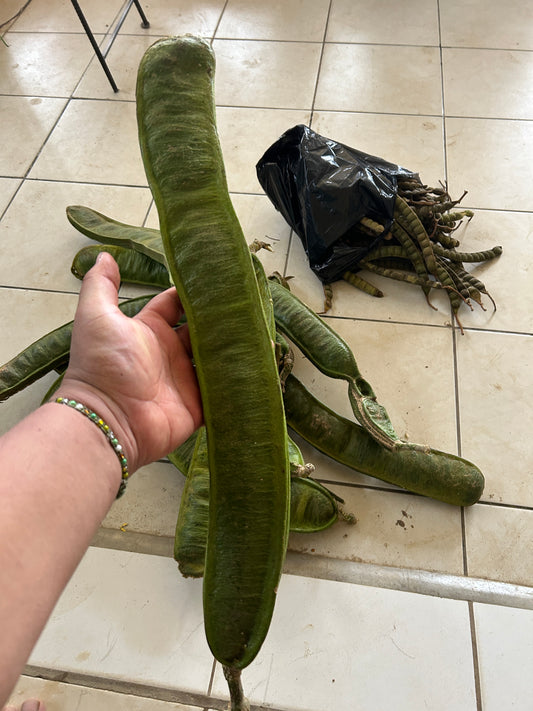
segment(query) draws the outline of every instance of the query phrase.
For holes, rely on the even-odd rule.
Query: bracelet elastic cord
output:
[[[129,475],[127,460],[123,453],[122,447],[108,425],[94,412],[90,410],[82,404],[74,400],[62,397],[57,397],[55,403],[64,404],[76,410],[87,417],[91,421],[104,433],[116,454],[120,462],[122,473],[122,480],[116,498],[119,498],[124,493]]]

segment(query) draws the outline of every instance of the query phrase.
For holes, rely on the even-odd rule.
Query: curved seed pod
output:
[[[381,245],[367,254],[364,259],[372,261],[379,259],[390,258],[396,258],[409,259],[405,249],[400,245]]]
[[[453,200],[449,199],[449,195],[445,195],[442,200],[439,201],[438,206],[438,212],[442,214],[442,213],[446,213],[453,209],[457,205],[464,199],[468,192],[469,191],[465,190],[459,199]],[[471,211],[466,211],[464,212],[468,213]]]
[[[348,271],[343,274],[343,279],[356,288],[370,295],[375,297],[382,298],[384,295],[380,289],[369,282],[356,273]]]
[[[486,310],[483,304],[481,296],[481,292],[475,287],[471,284],[468,278],[469,275],[467,271],[463,268],[461,264],[456,264],[458,265],[454,265],[454,272],[457,277],[468,291],[469,297],[479,304],[483,310]]]
[[[116,221],[86,206],[73,205],[67,207],[66,212],[69,222],[81,233],[98,242],[105,244],[113,244],[130,248],[143,253],[156,261],[166,265],[166,260],[163,246],[159,230],[142,227],[137,227]]]
[[[207,444],[205,427],[201,427],[194,435],[195,443],[192,451],[181,451],[179,455],[182,459],[180,471],[187,470],[187,479],[181,499],[175,534],[174,549],[174,558],[178,563],[179,570],[184,577],[202,577],[204,573],[208,532],[209,510],[209,470]],[[305,478],[296,477],[291,479],[290,496],[290,528],[292,532],[304,533],[317,532],[330,527],[339,520],[339,510],[336,498],[326,487],[311,479],[306,474]],[[292,467],[310,470],[309,465],[305,465],[301,452],[292,439],[288,438],[289,459]]]
[[[279,330],[292,341],[319,370],[329,377],[346,380],[348,384],[348,393],[354,416],[376,440],[386,447],[393,448],[404,444],[395,433],[385,408],[377,402],[376,396],[370,384],[362,377],[353,354],[346,342],[319,316],[280,283],[271,278],[269,282],[273,300],[276,323]]]
[[[464,301],[468,304],[470,295],[468,287],[456,269],[457,264],[453,264],[437,256],[437,262],[439,266],[443,271],[443,278],[446,273],[449,280],[448,284],[452,285]]]
[[[405,249],[400,245],[384,245],[372,251],[365,257],[365,261],[370,261],[381,267],[389,269],[397,269],[402,271],[415,272],[412,260],[408,256]],[[427,274],[419,253],[418,252],[424,271],[424,275]]]
[[[443,214],[439,215],[439,223],[446,226],[450,225],[454,226],[456,222],[460,222],[465,216],[471,219],[474,215],[473,211],[469,210],[463,210],[465,211],[451,212],[443,212]]]
[[[397,180],[398,186],[398,191],[400,194],[405,191],[414,190],[418,190],[422,188],[427,189],[427,186],[423,184],[419,177],[408,177],[398,176]]]
[[[448,296],[452,309],[453,316],[463,335],[465,333],[461,322],[458,316],[458,312],[461,305],[464,302],[472,308],[470,303],[468,301],[468,295],[465,297],[457,290],[455,281],[450,274],[448,268],[439,261],[437,261],[436,267],[436,275],[439,280],[448,290]]]
[[[474,263],[486,261],[494,259],[498,257],[502,254],[503,250],[502,246],[496,246],[489,250],[474,252],[459,252],[453,249],[447,249],[435,243],[434,247],[434,251],[437,256],[443,257],[449,259],[450,261],[464,263]]]
[[[324,299],[323,314],[327,313],[332,307],[333,299],[333,289],[331,284],[323,284]]]
[[[431,235],[431,239],[434,244],[440,243],[443,248],[450,249],[454,249],[460,246],[460,242],[445,232],[443,228],[437,228],[437,230]]]
[[[383,225],[368,217],[364,217],[360,220],[360,224],[362,225],[372,232],[378,234],[382,234],[385,229]]]
[[[68,362],[73,322],[71,321],[45,335],[30,345],[8,362],[0,367],[0,401],[8,398],[55,369],[65,366]],[[128,316],[133,316],[143,308],[153,296],[143,296],[120,303],[119,308]]]
[[[225,666],[240,670],[255,658],[268,631],[285,553],[289,520],[289,473],[283,405],[272,339],[269,334],[249,250],[230,201],[216,125],[214,98],[215,57],[209,43],[191,36],[159,40],[146,51],[139,66],[136,97],[140,146],[146,173],[158,211],[162,238],[170,272],[186,313],[201,394],[208,441],[210,480],[209,532],[204,581],[204,616],[206,635],[213,655]]]
[[[463,280],[469,285],[471,289],[475,289],[480,293],[486,295],[491,301],[493,305],[494,310],[496,310],[496,304],[493,298],[487,290],[484,284],[475,276],[470,272],[463,270],[461,273]]]
[[[291,478],[290,523],[290,531],[298,533],[311,533],[327,529],[336,523],[339,519],[339,508],[335,498],[329,490],[321,484],[313,479],[307,478]]]
[[[387,269],[398,270],[407,272],[416,273],[412,265],[412,262],[406,258],[400,258],[390,257],[388,258],[380,258],[372,261],[376,265]]]
[[[288,425],[310,444],[333,459],[357,471],[428,497],[457,506],[469,506],[480,500],[484,487],[484,476],[474,464],[457,456],[432,449],[426,451],[404,448],[394,451],[380,446],[363,428],[337,414],[318,401],[292,374],[287,380],[284,400]]]
[[[387,269],[375,264],[374,262],[368,262],[365,260],[361,260],[360,264],[362,268],[366,269],[382,276],[400,281],[404,281],[412,284],[430,288],[448,288],[439,281],[433,281],[428,278],[423,278],[414,273],[400,270]]]
[[[392,233],[396,238],[409,258],[417,275],[422,279],[428,279],[428,269],[420,251],[413,240],[403,226],[396,221],[392,227]],[[426,297],[427,302],[432,308],[436,308],[431,303],[429,297],[431,288],[425,284],[420,284],[422,290]]]
[[[395,217],[397,221],[419,245],[427,268],[430,273],[435,274],[436,268],[436,264],[431,241],[421,221],[413,210],[401,197],[397,196],[394,209]]]
[[[191,462],[197,439],[198,432],[196,431],[180,446],[167,455],[168,460],[183,474],[186,476]]]
[[[76,254],[72,264],[71,271],[77,278],[82,279],[94,264],[99,253],[105,251],[113,256],[119,267],[121,281],[146,286],[152,286],[164,289],[171,287],[168,271],[165,265],[142,253],[129,248],[115,245],[90,245],[83,248]]]
[[[198,431],[194,449],[181,499],[176,527],[174,545],[174,558],[177,562],[181,574],[185,577],[202,577],[204,572],[209,520],[209,469],[207,443],[205,427],[203,425]]]
[[[394,236],[400,244],[403,252],[411,262],[416,273],[423,278],[427,278],[428,274],[428,270],[423,258],[421,252],[407,231],[397,222],[393,223],[392,232]],[[367,255],[367,258],[373,259],[372,255]]]

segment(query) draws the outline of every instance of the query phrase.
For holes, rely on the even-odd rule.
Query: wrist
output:
[[[130,475],[137,469],[138,453],[134,436],[128,425],[127,419],[119,405],[113,399],[100,392],[97,388],[76,379],[65,377],[61,385],[53,396],[50,402],[54,402],[59,398],[64,398],[75,401],[97,415],[114,435],[114,441],[109,443],[118,455],[122,454],[127,461],[127,469]],[[107,432],[103,430],[101,436],[108,436]]]

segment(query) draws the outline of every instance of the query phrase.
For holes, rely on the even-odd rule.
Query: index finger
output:
[[[150,317],[155,315],[163,319],[168,325],[172,327],[176,325],[184,314],[184,310],[175,287],[172,287],[157,295],[134,317],[143,320],[146,316]]]

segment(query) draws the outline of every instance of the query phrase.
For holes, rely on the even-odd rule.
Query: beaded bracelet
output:
[[[90,410],[82,404],[74,400],[62,397],[57,397],[55,403],[64,404],[76,410],[87,417],[91,421],[104,433],[120,461],[122,472],[122,480],[116,498],[119,498],[124,493],[129,475],[127,460],[122,451],[122,447],[108,425],[94,412]]]

